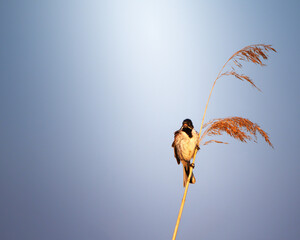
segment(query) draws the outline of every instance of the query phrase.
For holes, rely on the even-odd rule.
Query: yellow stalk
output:
[[[182,213],[185,202],[188,189],[192,173],[193,167],[190,166],[190,169],[189,174],[185,188],[185,189],[181,204],[178,216],[174,231],[173,235],[172,240],[175,240],[176,238],[179,225],[181,218]],[[221,72],[226,64],[225,64],[220,72],[218,76],[214,82],[213,86],[210,93],[208,100],[206,104],[205,111],[203,116],[201,125],[199,133],[199,138],[200,138],[203,125],[204,120],[206,113],[207,108],[211,95],[217,79],[218,79]],[[197,153],[197,149],[196,148],[193,157],[193,164],[194,166],[195,158]]]
[[[172,240],[175,240],[176,238],[179,225],[181,218],[182,213],[185,202],[188,189],[192,173],[193,168],[191,165],[190,168],[189,174],[185,188],[184,194],[182,200],[175,227],[173,235]],[[204,113],[202,120],[201,125],[199,132],[199,140],[201,135],[203,124],[205,117],[209,101],[210,101],[211,95],[214,88],[217,80],[219,79],[222,72],[227,63],[232,59],[234,55],[232,57],[228,59],[228,60],[223,66],[214,82],[211,90],[209,96],[208,101],[207,101]],[[197,149],[196,148],[193,157],[193,164],[194,166],[195,158],[197,153]]]

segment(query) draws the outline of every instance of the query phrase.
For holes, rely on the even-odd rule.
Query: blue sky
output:
[[[218,80],[205,119],[233,116],[247,117],[268,132],[275,149],[270,148],[260,137],[257,143],[243,144],[227,137],[218,138],[231,142],[227,145],[212,144],[201,148],[196,159],[195,175],[197,184],[190,186],[178,233],[177,239],[228,239],[297,240],[300,236],[300,176],[298,120],[300,116],[299,105],[299,1],[289,1],[122,1],[103,1],[0,1],[1,42],[0,55],[0,192],[0,238],[16,240],[55,239],[171,239],[183,193],[182,182],[182,166],[177,165],[171,146],[174,131],[179,128],[183,119],[190,118],[198,131],[211,86],[221,67],[234,52],[248,45],[258,43],[271,44],[279,53],[271,54],[266,67],[262,67],[246,64],[242,71],[253,79],[262,92],[258,92],[248,84],[229,77]]]

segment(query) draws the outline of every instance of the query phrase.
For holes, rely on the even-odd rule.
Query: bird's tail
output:
[[[190,162],[182,161],[183,167],[183,185],[185,188],[188,179],[190,166]],[[190,180],[190,183],[194,184],[196,181],[193,172]]]

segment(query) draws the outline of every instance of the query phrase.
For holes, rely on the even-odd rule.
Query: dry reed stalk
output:
[[[276,52],[276,50],[269,45],[261,44],[256,44],[247,46],[233,54],[222,67],[217,77],[214,82],[207,101],[204,112],[199,132],[199,137],[201,138],[201,134],[206,113],[209,101],[210,101],[211,95],[217,80],[223,76],[227,76],[231,75],[241,80],[249,82],[251,85],[259,90],[253,82],[249,77],[242,74],[238,74],[233,66],[231,67],[232,71],[228,72],[223,72],[224,68],[232,61],[234,65],[240,68],[242,67],[241,61],[251,62],[260,66],[264,66],[263,60],[267,60],[268,58],[267,52],[271,51]],[[176,239],[178,229],[185,201],[190,180],[192,173],[192,164],[190,170],[190,174],[189,174],[181,204],[173,235],[172,240]],[[197,148],[194,154],[192,162],[194,166],[195,159],[197,152]],[[261,131],[262,131],[257,130],[261,135]],[[267,141],[271,146],[273,145]],[[219,141],[213,140],[211,140],[217,142]]]

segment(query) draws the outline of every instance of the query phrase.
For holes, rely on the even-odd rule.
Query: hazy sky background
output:
[[[202,147],[196,158],[195,176],[198,183],[190,186],[178,233],[177,239],[236,240],[300,240],[300,219],[299,98],[299,43],[300,1],[138,1],[53,1],[10,1],[0,1],[0,75],[0,240],[22,240],[171,239],[184,189],[182,185],[182,166],[177,165],[171,146],[174,131],[178,129],[185,118],[191,118],[198,131],[211,86],[221,67],[234,52],[250,44],[259,43],[271,44],[279,53],[271,54],[265,68],[248,64],[241,70],[253,79],[262,92],[257,91],[247,83],[228,77],[217,82],[207,113],[206,121],[216,117],[243,116],[259,124],[270,136],[275,148],[270,148],[260,137],[257,143],[243,144],[225,137],[219,139],[230,141],[229,145],[212,144]]]

